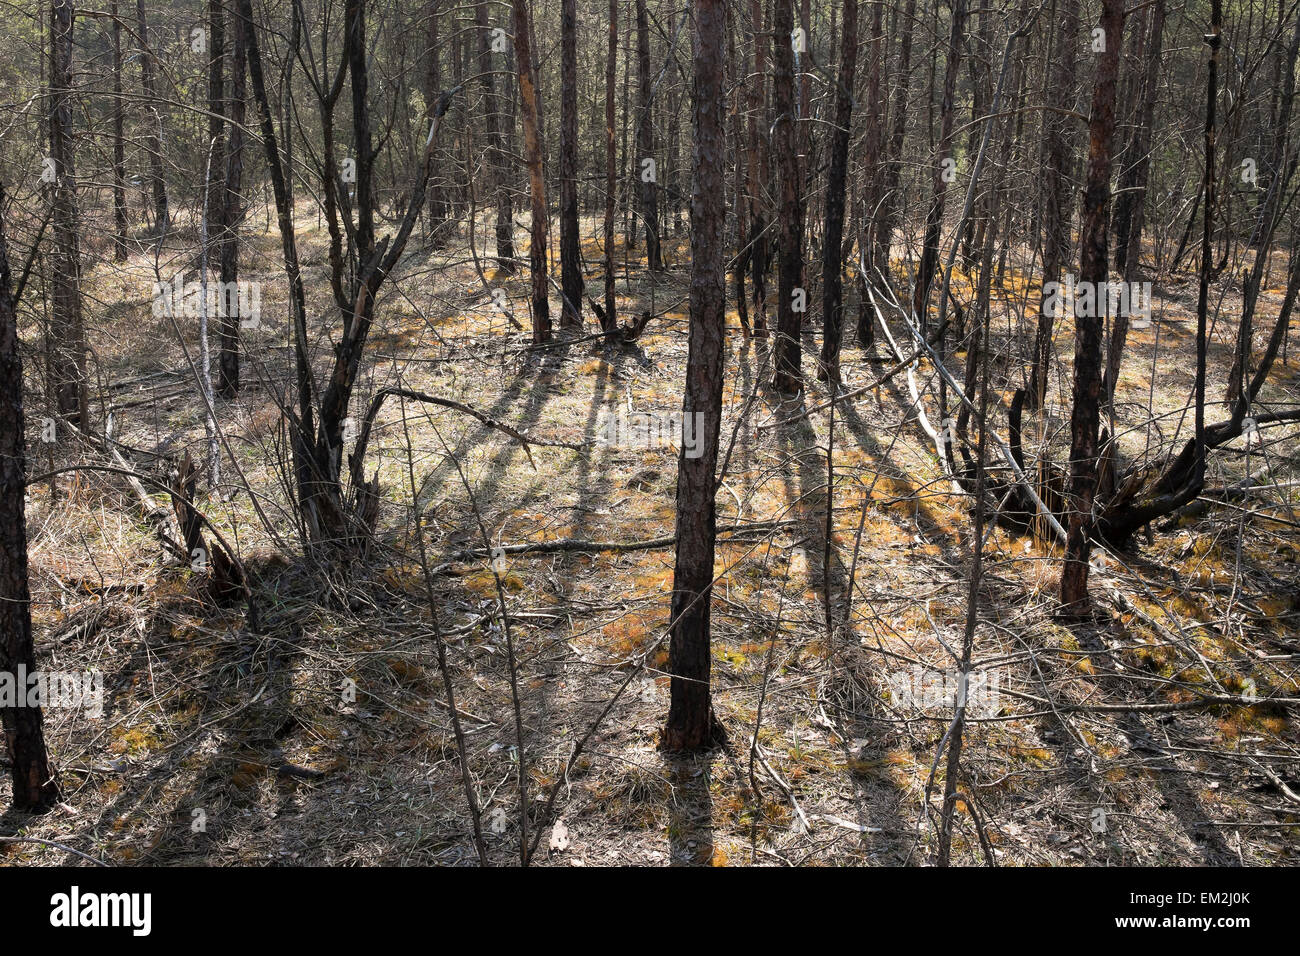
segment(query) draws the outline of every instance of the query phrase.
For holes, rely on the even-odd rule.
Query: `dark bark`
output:
[[[428,0],[425,11],[426,23],[426,53],[423,92],[427,116],[432,119],[432,113],[442,89],[439,20],[443,0]],[[446,238],[449,211],[447,199],[441,182],[434,182],[428,187],[426,209],[428,228],[431,242],[437,246]]]
[[[696,423],[702,454],[690,459],[680,450],[676,496],[676,556],[671,611],[670,666],[670,707],[661,745],[667,751],[699,751],[721,741],[722,734],[711,705],[710,608],[716,532],[716,474],[722,401],[725,306],[725,198],[724,55],[725,5],[721,0],[695,0],[694,11],[695,26],[693,111],[695,136],[691,223],[690,327],[683,418]]]
[[[216,236],[219,242],[223,232],[225,197],[223,181],[225,170],[225,33],[223,0],[208,0],[208,131],[209,149],[205,150],[209,155],[208,163],[210,167],[206,198],[209,235]]]
[[[513,205],[503,136],[501,132],[500,103],[496,89],[486,0],[480,0],[475,5],[475,24],[478,35],[479,68],[484,98],[485,123],[487,139],[487,164],[492,173],[496,207],[495,244],[499,268],[504,272],[513,273],[516,267],[514,261],[516,254],[513,241]]]
[[[804,315],[794,309],[796,290],[807,291],[802,288],[804,231],[801,172],[797,149],[798,136],[795,100],[793,49],[791,39],[793,20],[792,0],[773,0],[774,66],[773,79],[774,119],[773,146],[777,159],[779,185],[781,232],[779,256],[777,340],[775,344],[773,387],[778,391],[790,393],[802,390],[800,334]]]
[[[916,0],[907,0],[902,19],[898,76],[894,86],[894,98],[892,108],[892,125],[887,159],[883,172],[878,213],[874,213],[874,244],[876,249],[874,260],[879,267],[887,271],[889,267],[893,232],[900,203],[898,194],[901,178],[903,151],[907,125],[911,70],[911,56]],[[858,341],[864,348],[874,343],[874,315],[864,294],[865,290],[859,283],[859,293],[863,295],[859,305],[858,328]]]
[[[529,0],[512,0],[515,52],[525,143],[525,156],[528,168],[531,208],[530,247],[530,266],[532,297],[532,334],[534,345],[550,341],[552,327],[549,313],[548,266],[546,250],[549,227],[549,216],[546,199],[541,132],[540,101],[533,65]]]
[[[609,333],[617,326],[614,262],[614,242],[617,180],[616,172],[615,110],[617,49],[618,45],[618,0],[609,0],[609,13],[605,83],[605,117],[606,163],[604,236],[604,313],[602,317],[602,330]]]
[[[117,0],[111,0],[110,11],[112,26],[114,101],[113,124],[113,198],[115,233],[114,237],[115,261],[124,262],[127,257],[127,239],[128,227],[126,211],[125,170],[124,105],[122,79],[121,30]]]
[[[37,671],[32,634],[25,517],[26,474],[22,368],[4,225],[0,219],[0,672],[16,680],[19,669],[32,676]],[[39,812],[52,808],[60,796],[44,740],[42,709],[38,706],[0,707],[0,714],[11,771],[14,809],[20,812]],[[60,15],[70,27],[70,4],[63,0],[53,0],[55,35],[59,34]],[[25,685],[16,685],[17,693],[25,695],[19,704],[26,704]],[[0,210],[5,206],[4,188],[0,183]]]
[[[560,179],[560,225],[561,287],[564,298],[561,315],[561,326],[580,326],[584,283],[581,260],[577,187],[577,147],[578,125],[576,36],[577,32],[576,0],[561,0],[561,94]]]
[[[170,224],[167,192],[161,150],[162,126],[162,112],[157,96],[155,79],[156,71],[155,55],[149,42],[144,0],[137,0],[137,31],[141,46],[140,53],[141,76],[144,104],[150,115],[144,138],[150,169],[150,180],[154,205],[155,228],[159,234],[166,232]]]
[[[79,227],[74,156],[71,134],[71,65],[73,45],[73,5],[71,0],[52,0],[50,17],[51,38],[49,115],[47,120],[51,157],[55,176],[52,192],[53,251],[50,257],[52,297],[49,355],[50,384],[59,414],[85,431],[89,430],[86,373],[86,353],[80,284],[81,272]]]
[[[940,133],[932,163],[931,198],[927,213],[922,251],[912,304],[912,311],[922,331],[926,331],[929,291],[938,266],[939,245],[947,187],[945,176],[946,162],[954,161],[953,148],[953,130],[956,82],[961,58],[961,41],[966,15],[966,0],[953,0],[940,116]]]
[[[1092,308],[1092,315],[1076,315],[1069,496],[1070,510],[1060,596],[1064,614],[1083,615],[1089,608],[1087,586],[1091,548],[1092,513],[1099,472],[1098,446],[1103,328],[1102,307]],[[1106,49],[1098,54],[1089,124],[1089,153],[1082,221],[1080,280],[1100,289],[1108,277],[1108,224],[1117,78],[1122,39],[1124,0],[1103,0],[1100,26],[1104,30]]]
[[[1075,47],[1078,35],[1078,0],[1057,0],[1060,4],[1055,34],[1057,47],[1049,62],[1049,109],[1043,116],[1046,159],[1042,177],[1043,284],[1058,281],[1070,242],[1070,224],[1072,215],[1071,154],[1073,118],[1058,112],[1072,102],[1075,82]],[[1031,409],[1039,408],[1045,402],[1053,330],[1055,319],[1044,306],[1047,295],[1045,291],[1040,298],[1026,404]]]
[[[231,17],[232,56],[228,109],[229,125],[226,143],[226,166],[224,178],[224,207],[222,215],[223,230],[220,248],[220,280],[224,289],[235,289],[239,274],[239,232],[243,216],[242,196],[244,127],[246,120],[247,27],[242,17]],[[232,398],[238,393],[240,385],[240,327],[246,316],[229,314],[229,310],[223,310],[221,316],[219,364],[217,390],[224,398]]]
[[[767,334],[766,278],[769,243],[767,235],[768,218],[766,209],[765,194],[769,180],[767,129],[762,120],[765,113],[766,53],[768,38],[762,31],[762,14],[759,0],[750,0],[751,33],[753,37],[754,63],[751,82],[748,89],[748,148],[749,232],[751,238],[748,256],[754,306],[753,329],[756,338],[765,338]]]
[[[645,231],[648,269],[662,272],[663,266],[659,232],[657,169],[654,176],[649,176],[645,164],[646,160],[655,160],[655,144],[653,120],[651,114],[651,76],[648,14],[645,0],[635,0],[637,38],[638,104],[636,135],[636,157],[632,171],[639,184],[639,211]]]
[[[857,49],[857,0],[844,0],[840,71],[836,95],[836,109],[827,185],[822,270],[824,306],[824,329],[819,378],[839,381],[839,354],[843,319],[842,280],[843,263],[842,252],[847,168],[850,137]],[[864,160],[869,167],[875,164],[877,157],[869,145]]]
[[[1121,171],[1112,222],[1115,270],[1126,283],[1136,281],[1139,267],[1147,184],[1150,166],[1150,147],[1155,105],[1161,71],[1161,56],[1166,0],[1155,0],[1152,10],[1149,34],[1146,40],[1140,105],[1128,149],[1127,164]],[[1107,354],[1107,364],[1103,384],[1103,399],[1108,403],[1112,400],[1120,369],[1129,325],[1129,316],[1122,314],[1116,317]]]

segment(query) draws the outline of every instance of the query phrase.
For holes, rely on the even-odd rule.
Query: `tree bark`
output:
[[[1102,355],[1104,286],[1108,272],[1108,222],[1117,76],[1122,43],[1124,0],[1103,0],[1100,24],[1105,36],[1105,50],[1098,54],[1090,116],[1088,168],[1082,218],[1082,244],[1079,281],[1090,283],[1095,290],[1093,315],[1075,315],[1075,349],[1069,485],[1070,514],[1060,592],[1063,613],[1082,617],[1089,609],[1087,585],[1090,559],[1093,503],[1098,481],[1098,442]]]
[[[662,271],[663,266],[659,235],[657,169],[651,174],[646,160],[655,161],[655,146],[653,120],[651,114],[651,75],[648,14],[645,0],[635,0],[637,39],[638,91],[638,120],[636,130],[636,161],[633,165],[633,174],[639,182],[640,212],[646,237],[647,265],[652,272]]]
[[[793,0],[773,0],[774,66],[773,80],[774,120],[773,148],[776,153],[780,185],[781,223],[778,292],[778,316],[773,385],[777,391],[791,393],[801,391],[801,332],[803,313],[794,311],[796,290],[802,293],[806,304],[806,290],[802,288],[804,232],[801,174],[797,146],[799,140],[795,111],[794,67],[792,42],[793,22]]]
[[[842,252],[847,168],[850,137],[857,48],[857,0],[843,0],[843,26],[840,69],[836,94],[836,109],[827,186],[822,268],[824,305],[824,330],[819,379],[839,381],[839,357],[843,312],[842,289]],[[870,169],[878,158],[869,144],[864,161]]]
[[[243,216],[242,199],[243,148],[246,105],[247,26],[242,17],[235,15],[231,22],[232,48],[230,93],[228,101],[229,130],[226,145],[226,167],[223,183],[224,188],[223,231],[220,247],[220,279],[223,289],[232,290],[237,287],[239,271],[239,231]],[[232,315],[227,307],[222,309],[221,318],[218,378],[218,393],[228,400],[238,393],[240,385],[240,323],[250,318],[239,314]]]
[[[695,21],[693,118],[695,134],[693,188],[691,206],[691,272],[688,362],[683,408],[684,427],[693,427],[702,444],[699,457],[687,457],[683,442],[678,465],[675,568],[671,610],[670,666],[670,706],[661,746],[668,751],[700,751],[720,742],[722,734],[711,705],[710,608],[716,532],[716,472],[722,403],[725,302],[725,195],[724,56],[725,6],[723,0],[695,0]]]
[[[0,672],[17,681],[18,670],[33,676],[37,670],[32,635],[25,516],[26,475],[22,369],[4,225],[0,219]],[[42,812],[54,806],[60,795],[44,740],[42,709],[38,706],[26,706],[26,684],[16,684],[15,690],[24,697],[19,706],[0,708],[0,724],[3,728],[11,771],[14,809],[20,812]],[[53,0],[53,37],[70,34],[71,4],[65,0]],[[4,188],[0,183],[0,210],[5,206]]]
[[[71,65],[73,45],[73,5],[71,0],[52,0],[51,9],[50,107],[48,118],[50,157],[54,165],[53,205],[52,214],[54,245],[51,261],[53,303],[50,334],[50,381],[58,412],[67,420],[88,432],[89,424],[86,373],[86,354],[80,283],[81,271],[79,227],[74,156],[71,134]]]
[[[561,327],[577,327],[581,325],[582,300],[585,286],[582,272],[577,191],[577,146],[578,126],[576,34],[577,30],[576,0],[561,0],[561,94],[560,185],[561,288],[564,298],[561,315]]]
[[[114,150],[113,173],[113,196],[115,231],[114,241],[116,262],[121,263],[127,260],[127,238],[128,228],[126,210],[125,170],[124,104],[122,79],[121,30],[117,0],[111,0],[110,15],[112,26],[114,100],[113,127],[113,146]]]
[[[149,40],[144,0],[137,0],[137,28],[141,45],[140,54],[142,87],[144,103],[150,114],[144,138],[150,169],[150,178],[154,207],[155,228],[159,234],[165,233],[170,225],[166,184],[164,174],[161,147],[163,120],[155,85],[156,61]]]
[[[515,53],[525,141],[525,155],[528,168],[532,218],[530,234],[530,265],[532,296],[532,338],[535,345],[550,341],[552,327],[549,313],[547,243],[549,228],[549,214],[547,209],[541,135],[540,104],[532,62],[529,0],[512,0]]]
[[[1070,172],[1072,118],[1056,111],[1072,101],[1075,79],[1075,46],[1078,35],[1078,0],[1057,0],[1060,5],[1056,33],[1056,51],[1049,61],[1049,109],[1043,116],[1046,156],[1042,180],[1043,284],[1059,281],[1061,267],[1070,244],[1070,226],[1072,215]],[[1044,290],[1040,297],[1026,405],[1032,409],[1040,408],[1046,399],[1054,319],[1046,307],[1048,296]]]
[[[512,273],[516,271],[513,237],[513,206],[503,138],[500,127],[500,102],[498,98],[493,68],[489,21],[486,0],[479,0],[475,5],[475,24],[478,35],[479,69],[483,91],[488,165],[492,173],[496,206],[495,243],[498,266],[503,272]]]

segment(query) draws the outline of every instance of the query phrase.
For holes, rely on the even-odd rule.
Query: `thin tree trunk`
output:
[[[962,38],[966,14],[966,0],[953,0],[943,91],[940,112],[940,134],[932,162],[932,194],[926,218],[922,253],[913,297],[912,310],[922,332],[926,332],[929,292],[938,264],[940,236],[948,181],[946,174],[956,160],[953,154],[953,135],[955,88],[961,58]]]
[[[561,315],[561,326],[577,327],[581,325],[582,301],[585,287],[581,259],[577,187],[577,148],[578,125],[576,36],[577,32],[576,0],[561,0],[561,96],[560,179],[560,215],[561,287],[564,299]]]
[[[762,29],[763,18],[759,0],[751,0],[749,5],[754,52],[754,63],[748,98],[748,187],[750,199],[750,234],[749,269],[751,277],[754,310],[753,325],[755,338],[764,338],[768,336],[766,293],[767,252],[769,248],[765,194],[769,181],[767,133],[763,119],[765,113],[766,49],[768,40]]]
[[[614,243],[617,181],[616,170],[615,106],[618,35],[618,0],[609,0],[609,14],[605,84],[605,116],[606,162],[604,237],[604,315],[602,319],[602,331],[611,332],[617,324],[614,261]]]
[[[1042,180],[1043,286],[1058,281],[1062,264],[1069,246],[1072,205],[1070,201],[1071,127],[1074,119],[1054,110],[1048,110],[1043,117],[1046,157]],[[1049,103],[1064,104],[1071,102],[1075,83],[1074,50],[1078,32],[1078,0],[1056,0],[1060,3],[1054,55],[1049,58]],[[1026,404],[1031,409],[1040,408],[1046,399],[1052,339],[1055,317],[1046,306],[1049,295],[1045,289],[1040,296],[1038,320],[1035,335]]]
[[[842,290],[842,251],[847,167],[850,138],[857,49],[857,0],[843,0],[843,26],[840,69],[836,97],[836,109],[827,186],[822,270],[824,305],[824,330],[819,379],[839,381],[839,356],[843,313]],[[878,157],[869,146],[864,161],[869,167],[874,165]]]
[[[137,18],[137,29],[141,46],[140,55],[142,88],[145,107],[150,112],[150,119],[146,126],[145,143],[150,169],[150,179],[154,204],[155,228],[159,235],[165,233],[170,225],[167,190],[164,174],[161,147],[163,121],[155,84],[156,64],[149,38],[144,0],[136,0]]]
[[[691,219],[691,252],[690,323],[687,374],[683,406],[683,428],[691,428],[699,443],[699,457],[688,457],[684,441],[678,463],[675,569],[671,608],[670,669],[670,707],[661,747],[669,751],[700,751],[720,742],[722,735],[711,705],[710,607],[716,532],[716,473],[722,402],[725,305],[725,214],[724,35],[726,14],[724,0],[695,0],[694,92],[693,103],[695,142]]]
[[[478,36],[479,70],[483,90],[488,166],[492,173],[496,207],[495,243],[498,266],[503,272],[512,273],[516,271],[513,237],[513,207],[504,142],[500,127],[500,102],[496,89],[486,0],[479,0],[475,5],[475,25]]]
[[[51,7],[50,105],[47,123],[55,176],[52,214],[54,241],[51,263],[53,300],[50,335],[50,380],[59,414],[85,431],[89,429],[86,371],[86,355],[80,284],[80,244],[74,154],[71,136],[71,65],[73,45],[73,6],[70,0],[53,0]]]
[[[774,63],[773,92],[775,113],[773,147],[776,154],[780,184],[781,218],[777,337],[775,352],[773,387],[780,392],[792,393],[802,389],[800,332],[804,313],[795,311],[796,297],[802,298],[806,304],[806,289],[802,288],[804,229],[795,96],[793,50],[792,46],[793,18],[792,0],[773,0]]]
[[[114,154],[113,169],[113,194],[115,233],[114,239],[115,251],[115,261],[121,263],[127,260],[127,237],[128,229],[126,209],[125,170],[124,105],[122,78],[121,31],[117,0],[111,0],[110,13],[112,24],[114,103],[113,122],[114,126],[113,139]]]
[[[515,53],[525,141],[525,155],[528,168],[532,217],[530,237],[530,262],[532,297],[532,334],[534,344],[550,341],[552,328],[549,312],[547,246],[549,219],[546,199],[540,119],[540,104],[532,62],[529,0],[512,0]]]
[[[1166,0],[1154,0],[1149,35],[1147,40],[1140,107],[1131,139],[1127,165],[1121,173],[1113,220],[1115,239],[1115,270],[1126,284],[1136,280],[1139,267],[1147,184],[1150,166],[1150,146],[1155,104],[1161,72],[1161,54]],[[1107,356],[1107,364],[1103,385],[1103,396],[1107,405],[1111,403],[1118,378],[1129,324],[1128,314],[1122,314],[1116,317]]]
[[[1090,315],[1075,315],[1075,349],[1070,461],[1070,512],[1060,596],[1064,614],[1084,616],[1089,608],[1087,585],[1091,547],[1092,508],[1098,481],[1098,446],[1104,302],[1108,265],[1108,224],[1117,78],[1122,42],[1124,0],[1103,0],[1100,24],[1104,32],[1106,49],[1098,55],[1090,117],[1088,168],[1082,218],[1082,244],[1079,281],[1090,283],[1097,292]],[[1207,168],[1207,175],[1213,177],[1212,162]]]
[[[260,320],[256,315],[244,316],[241,309],[230,309],[230,300],[241,301],[234,291],[237,287],[239,270],[239,231],[243,216],[242,195],[244,126],[246,117],[247,26],[241,16],[232,16],[232,49],[230,94],[228,102],[229,129],[227,141],[224,189],[223,232],[220,247],[220,277],[223,291],[221,317],[219,364],[217,389],[222,398],[231,399],[238,393],[240,385],[240,329],[242,323],[255,324]]]
[[[651,76],[648,15],[645,0],[635,0],[637,40],[638,88],[638,117],[636,131],[637,158],[632,171],[640,183],[640,205],[639,210],[646,236],[647,266],[653,272],[662,271],[663,267],[659,236],[657,170],[655,166],[654,128],[651,113]]]
[[[423,89],[426,112],[430,117],[442,89],[440,55],[439,17],[443,0],[428,0],[425,11],[426,21],[426,57]],[[448,205],[445,193],[440,183],[433,183],[429,185],[426,205],[428,228],[431,242],[437,247],[446,237],[448,213]]]
[[[3,220],[0,220],[0,673],[17,676],[20,671],[33,676],[37,669],[32,636],[25,513],[26,488],[22,366]],[[52,808],[60,796],[44,740],[42,709],[38,706],[0,707],[0,724],[3,728],[11,774],[14,809],[20,812],[41,812]],[[71,5],[65,0],[53,0],[52,38],[70,30]],[[4,189],[0,183],[0,209],[6,207]],[[26,684],[16,687],[25,703]]]
[[[205,186],[205,209],[209,233],[219,237],[223,234],[224,196],[223,178],[225,170],[224,148],[225,122],[225,37],[223,0],[208,0],[209,25],[208,50],[209,64],[208,77],[208,157],[210,176]]]

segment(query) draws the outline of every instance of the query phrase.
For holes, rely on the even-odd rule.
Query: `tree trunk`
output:
[[[223,178],[225,170],[224,145],[225,123],[225,37],[223,0],[208,0],[209,26],[208,49],[208,148],[204,151],[209,157],[211,173],[205,194],[208,234],[220,238],[223,232],[223,220],[225,201]]]
[[[154,204],[155,229],[160,234],[165,233],[169,226],[168,199],[164,175],[161,149],[162,129],[162,111],[158,101],[155,84],[156,62],[149,40],[144,0],[136,0],[137,12],[137,29],[141,46],[140,57],[143,98],[150,115],[144,139],[150,167],[150,179]]]
[[[89,429],[86,375],[86,355],[80,284],[80,244],[74,154],[71,136],[71,72],[73,21],[73,5],[70,0],[52,0],[51,12],[50,106],[48,120],[51,159],[54,165],[53,207],[52,212],[54,243],[51,261],[53,301],[50,349],[50,380],[59,414],[85,431]]]
[[[606,167],[604,233],[604,315],[602,319],[602,331],[611,332],[617,325],[614,262],[614,242],[617,180],[616,172],[615,109],[617,49],[618,43],[618,0],[609,0],[609,14],[605,84],[605,111]]]
[[[478,35],[479,69],[483,89],[488,165],[492,173],[496,207],[495,243],[498,266],[503,272],[512,273],[516,271],[515,252],[513,240],[513,207],[504,142],[500,127],[500,102],[497,95],[493,65],[489,22],[485,0],[475,3],[475,24]]]
[[[800,332],[804,313],[795,310],[796,293],[806,302],[806,290],[802,288],[804,230],[799,157],[797,153],[798,135],[795,108],[794,70],[792,40],[793,24],[792,0],[774,0],[773,15],[774,54],[773,93],[775,111],[773,147],[776,154],[780,184],[781,218],[777,337],[775,353],[773,386],[777,391],[791,393],[802,389]]]
[[[961,43],[966,14],[966,0],[953,0],[949,40],[946,53],[946,64],[940,116],[940,133],[932,163],[932,194],[926,218],[922,254],[913,296],[912,309],[916,321],[923,332],[927,329],[927,319],[929,290],[937,268],[940,237],[948,181],[947,176],[956,158],[953,154],[953,131],[955,88],[961,57]]]
[[[651,76],[648,15],[645,0],[636,0],[635,5],[637,36],[638,94],[638,120],[636,130],[636,161],[633,165],[633,172],[640,184],[640,215],[645,229],[648,268],[652,271],[662,271],[663,265],[659,237],[657,171],[654,167],[654,130],[651,112]]]
[[[1047,110],[1043,117],[1046,157],[1042,178],[1043,284],[1059,281],[1061,267],[1070,244],[1070,225],[1072,214],[1070,165],[1071,161],[1071,125],[1075,119],[1054,110]],[[1049,103],[1053,105],[1071,103],[1075,82],[1074,51],[1078,33],[1078,0],[1058,0],[1060,12],[1056,30],[1056,49],[1049,61]],[[1040,296],[1038,320],[1035,335],[1026,405],[1032,409],[1040,408],[1046,399],[1052,339],[1055,318],[1046,306],[1048,295],[1045,290]]]
[[[226,166],[224,182],[223,232],[220,247],[220,279],[225,295],[220,298],[226,306],[221,312],[220,345],[217,389],[220,395],[227,399],[233,398],[240,390],[240,323],[256,324],[258,316],[244,316],[241,309],[232,314],[228,298],[237,287],[239,267],[239,230],[243,215],[241,190],[242,186],[244,127],[246,119],[246,103],[247,27],[242,17],[237,15],[232,18],[232,48],[230,93],[228,103],[229,129],[226,146]]]
[[[34,676],[37,670],[32,637],[25,520],[26,475],[22,368],[4,226],[0,219],[0,672],[16,680],[19,671]],[[14,809],[20,812],[39,812],[52,808],[60,796],[44,741],[42,711],[39,706],[0,707],[0,724],[3,728],[11,771]],[[70,36],[71,5],[67,0],[53,0],[52,38]],[[26,682],[14,688],[24,699],[16,703],[25,704]],[[4,188],[0,183],[0,210],[5,206]]]
[[[1139,268],[1147,184],[1150,166],[1150,146],[1155,104],[1161,72],[1161,54],[1166,0],[1155,0],[1146,48],[1140,107],[1129,146],[1128,164],[1121,172],[1112,225],[1115,237],[1114,267],[1124,283],[1134,282]],[[1129,322],[1127,314],[1116,317],[1107,356],[1107,365],[1103,385],[1103,399],[1108,403],[1112,400],[1120,370]]]
[[[676,526],[676,553],[671,611],[670,666],[670,706],[661,746],[667,751],[700,751],[720,741],[722,735],[711,706],[710,608],[716,532],[716,472],[722,403],[725,302],[725,200],[724,53],[725,7],[723,0],[695,0],[695,24],[693,113],[695,136],[691,223],[690,323],[687,374],[683,406],[683,428],[691,428],[700,443],[698,457],[687,457],[685,442],[679,454]]]
[[[426,7],[426,57],[423,90],[427,116],[431,118],[433,109],[442,90],[440,67],[441,52],[440,48],[439,21],[441,0],[428,0]],[[440,183],[433,183],[428,187],[426,208],[428,229],[431,243],[436,247],[446,238],[448,213],[448,205],[445,193]]]
[[[763,17],[759,0],[750,0],[749,7],[754,50],[754,65],[748,100],[748,187],[750,199],[749,229],[751,240],[749,255],[749,270],[751,277],[754,310],[753,325],[755,338],[764,338],[768,336],[766,292],[767,253],[770,245],[767,235],[768,220],[764,193],[768,189],[769,175],[766,125],[762,119],[765,113],[766,50],[768,39],[762,29]]]
[[[110,13],[112,25],[114,102],[113,122],[114,126],[113,139],[114,154],[113,169],[113,196],[115,231],[114,241],[115,249],[115,261],[121,263],[127,260],[127,238],[128,228],[126,210],[125,171],[124,104],[122,80],[121,31],[117,0],[111,0]]]
[[[1091,547],[1092,510],[1098,475],[1098,442],[1101,377],[1103,319],[1108,262],[1108,225],[1117,75],[1122,42],[1124,0],[1103,0],[1100,24],[1105,36],[1105,50],[1098,55],[1089,125],[1089,158],[1082,218],[1082,243],[1079,281],[1090,283],[1096,291],[1091,315],[1075,315],[1075,349],[1070,461],[1070,511],[1060,597],[1065,614],[1082,616],[1089,608],[1087,585]]]
[[[842,294],[842,251],[848,154],[851,132],[852,109],[857,47],[857,0],[844,0],[841,58],[836,99],[836,110],[827,186],[823,256],[824,332],[819,379],[839,381],[839,358],[843,311]],[[868,167],[874,166],[878,157],[869,148],[864,160]]]
[[[577,31],[576,0],[561,0],[561,113],[560,164],[560,216],[561,286],[564,298],[561,315],[561,326],[580,327],[584,284],[581,260],[577,186],[577,146],[578,124],[576,35]]]
[[[550,341],[552,328],[549,314],[547,246],[549,222],[546,198],[540,123],[540,103],[532,64],[529,0],[512,0],[515,53],[525,141],[525,155],[528,168],[532,218],[530,236],[530,262],[532,297],[532,334],[534,345]]]
[[[902,159],[908,116],[907,100],[910,91],[911,57],[916,0],[907,0],[902,17],[898,74],[894,87],[894,99],[892,109],[892,126],[887,160],[884,167],[879,200],[879,209],[874,222],[874,262],[888,274],[889,267],[896,210],[901,206],[898,194],[901,179]],[[865,348],[874,343],[874,316],[866,296],[862,294],[858,316],[858,341]],[[860,295],[866,290],[859,286]]]

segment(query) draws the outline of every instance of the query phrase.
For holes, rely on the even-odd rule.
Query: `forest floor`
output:
[[[649,309],[655,316],[635,345],[607,345],[584,329],[536,351],[495,305],[488,288],[504,288],[518,324],[527,327],[527,281],[427,250],[408,257],[380,305],[353,413],[359,420],[377,388],[397,384],[468,404],[539,441],[530,450],[458,412],[388,400],[368,456],[384,498],[372,551],[325,578],[305,566],[288,508],[282,402],[291,374],[277,234],[251,236],[245,277],[264,279],[262,327],[248,332],[243,392],[216,412],[243,477],[225,460],[222,489],[197,502],[239,549],[263,614],[262,634],[249,629],[242,606],[209,598],[201,574],[166,566],[132,489],[120,475],[76,471],[31,486],[28,513],[37,650],[45,669],[104,673],[103,715],[53,708],[45,716],[64,801],[44,818],[0,817],[0,831],[51,840],[113,864],[471,864],[477,859],[429,616],[435,597],[492,863],[518,862],[522,827],[510,658],[514,656],[531,830],[553,788],[560,828],[546,822],[535,862],[550,864],[921,864],[932,860],[946,761],[935,759],[953,709],[926,674],[950,672],[965,622],[973,545],[969,498],[953,493],[900,374],[836,409],[831,564],[826,568],[827,413],[792,419],[828,400],[806,353],[807,392],[795,399],[767,388],[766,343],[744,336],[730,311],[722,447],[734,442],[718,501],[720,537],[712,611],[714,701],[729,744],[704,758],[674,759],[656,749],[668,702],[666,633],[673,558],[673,525],[677,449],[600,443],[603,416],[680,410],[687,351],[687,239],[667,240],[668,271],[652,279],[637,261],[617,285],[623,318]],[[1274,705],[1196,707],[1203,693],[1300,697],[1300,540],[1295,533],[1297,442],[1278,427],[1255,449],[1237,441],[1211,459],[1211,488],[1266,468],[1271,489],[1138,541],[1134,553],[1098,557],[1091,584],[1097,614],[1082,624],[1057,617],[1058,549],[1003,527],[988,533],[974,654],[986,705],[965,732],[953,859],[1002,865],[1295,863],[1300,861],[1300,734],[1294,714]],[[151,315],[153,259],[140,255],[113,278],[87,276],[95,369],[132,467],[163,477],[186,451],[204,461],[203,407],[171,321]],[[1156,281],[1154,323],[1131,333],[1115,412],[1127,458],[1157,453],[1191,430],[1195,276]],[[993,399],[1007,405],[1028,353],[1015,318],[1032,287],[1009,269],[993,324],[994,348]],[[1062,322],[1048,408],[1026,435],[1030,453],[1066,457],[1072,324]],[[323,356],[337,334],[322,228],[301,235],[313,334]],[[871,351],[845,346],[845,388],[864,386],[895,364],[882,341]],[[1209,367],[1226,371],[1240,289],[1223,285]],[[32,472],[107,458],[71,439],[35,448]],[[0,863],[79,863],[69,852],[36,843],[2,843]],[[1294,360],[1273,372],[1262,401],[1296,402],[1300,368]],[[1276,266],[1255,326],[1266,328],[1282,297]],[[493,569],[485,548],[552,542],[550,551],[511,553]],[[915,378],[935,419],[934,369],[922,363]],[[37,382],[40,332],[24,329],[30,381]],[[589,294],[599,298],[599,245],[587,244]],[[413,514],[418,506],[432,585],[427,586]],[[243,484],[252,486],[275,534],[261,524]],[[179,236],[163,276],[186,265]],[[563,772],[574,746],[595,726],[581,756]],[[186,320],[188,357],[198,355],[192,320]],[[842,620],[852,574],[852,617]]]

